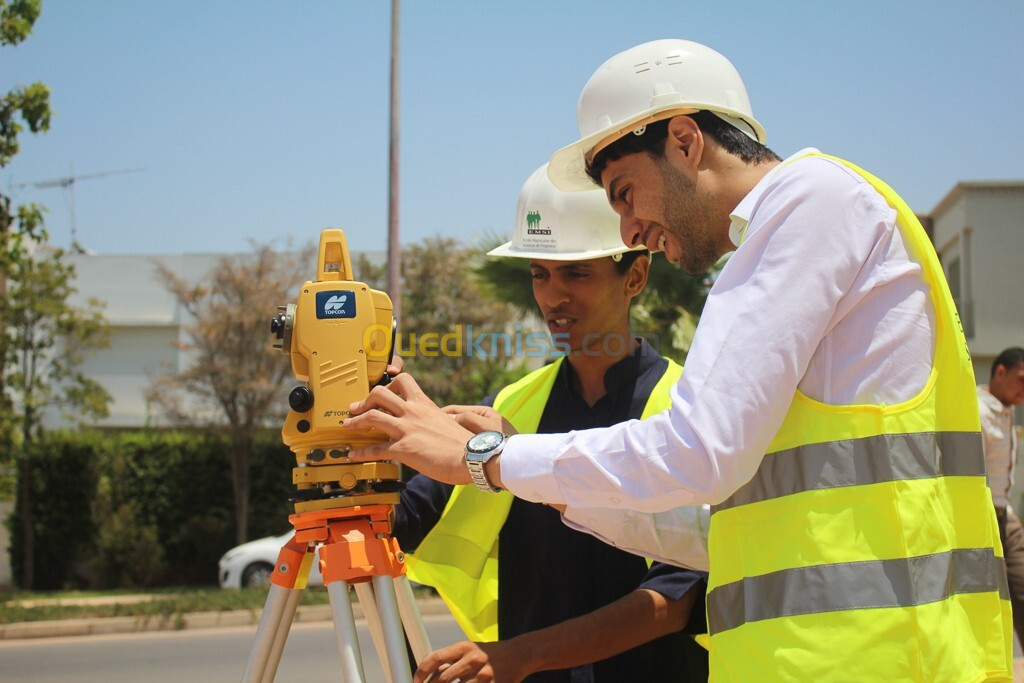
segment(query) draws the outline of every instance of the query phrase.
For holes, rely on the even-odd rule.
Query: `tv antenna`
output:
[[[78,181],[96,179],[109,176],[141,172],[147,170],[143,168],[135,168],[83,174],[75,174],[73,163],[69,175],[57,178],[22,183],[15,186],[18,190],[30,187],[38,189],[59,188],[67,190],[67,197],[69,205],[70,221],[71,248],[76,251],[83,251],[77,239],[77,232],[75,202],[75,186]]]

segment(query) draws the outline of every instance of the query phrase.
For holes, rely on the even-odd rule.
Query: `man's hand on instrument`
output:
[[[396,354],[393,355],[390,363],[386,369],[387,374],[393,378],[404,371],[405,362],[403,358]]]
[[[420,664],[414,675],[414,683],[481,683],[517,683],[530,673],[523,668],[526,660],[509,642],[500,642],[477,643],[465,641],[438,650],[426,657]]]
[[[474,433],[491,430],[497,431],[510,435],[517,433],[512,424],[493,408],[486,406],[449,405],[441,409],[454,419],[457,423]]]
[[[466,484],[472,481],[464,464],[465,444],[474,433],[461,426],[438,407],[420,388],[411,375],[402,372],[387,386],[374,388],[363,402],[352,404],[350,408],[351,417],[345,420],[345,426],[351,429],[375,428],[388,436],[390,441],[350,451],[349,457],[358,462],[387,459],[396,461],[409,466],[435,480],[452,484]]]

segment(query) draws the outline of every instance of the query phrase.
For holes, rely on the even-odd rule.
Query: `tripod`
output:
[[[319,550],[324,582],[327,588],[341,661],[342,680],[346,683],[363,683],[365,679],[348,586],[354,585],[380,659],[390,683],[410,683],[411,677],[403,626],[416,661],[423,659],[432,649],[413,597],[411,586],[405,574],[404,556],[391,533],[389,514],[392,507],[386,503],[299,512],[288,517],[296,532],[281,550],[271,580],[271,585],[243,678],[244,683],[273,683],[291,624],[315,554]]]

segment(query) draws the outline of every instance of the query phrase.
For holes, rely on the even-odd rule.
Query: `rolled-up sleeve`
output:
[[[622,550],[673,565],[706,572],[709,567],[707,540],[710,522],[709,505],[698,506],[685,506],[658,513],[646,513],[628,510],[567,508],[563,514],[563,522],[571,528],[591,535],[606,543]]]
[[[706,632],[705,603],[707,580],[707,573],[684,569],[668,564],[654,562],[638,588],[658,592],[669,600],[677,601],[682,599],[684,595],[696,587],[697,591],[687,624],[682,630],[686,633],[695,634]]]

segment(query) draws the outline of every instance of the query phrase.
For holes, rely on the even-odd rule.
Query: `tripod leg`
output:
[[[407,656],[405,638],[399,613],[394,582],[390,575],[374,575],[372,580],[380,617],[392,683],[410,683],[412,675]]]
[[[373,589],[370,583],[362,582],[354,585],[357,595],[375,647],[376,652],[388,679],[388,683],[392,683],[391,675],[380,617]]]
[[[289,593],[281,619],[274,640],[261,683],[273,683],[279,666],[280,661],[296,611],[302,591],[293,588]]]
[[[291,590],[275,584],[271,584],[267,599],[261,617],[254,642],[251,648],[246,670],[243,676],[244,683],[261,683],[273,648],[276,636],[280,628]]]
[[[405,574],[394,579],[398,606],[404,627],[409,640],[409,644],[418,663],[433,651],[424,625],[415,600],[410,582]]]
[[[349,593],[349,585],[347,581],[337,580],[327,584],[336,633],[336,637],[341,661],[342,680],[346,683],[363,683],[365,679],[354,618]]]

